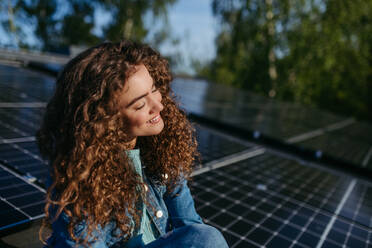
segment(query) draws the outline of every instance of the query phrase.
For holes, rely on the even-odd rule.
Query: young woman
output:
[[[218,230],[203,223],[196,211],[187,183],[196,153],[196,144],[192,128],[185,115],[178,107],[171,93],[170,85],[171,77],[166,60],[148,46],[126,41],[119,43],[105,43],[89,49],[79,55],[68,63],[58,78],[55,93],[48,105],[42,126],[37,135],[41,153],[51,162],[51,183],[47,196],[45,225],[51,226],[52,232],[45,243],[49,247],[143,247],[147,248],[166,247],[227,247],[226,241]]]

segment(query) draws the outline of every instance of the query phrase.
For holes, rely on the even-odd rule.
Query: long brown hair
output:
[[[69,217],[68,231],[76,242],[86,244],[88,238],[99,224],[102,228],[111,221],[128,238],[138,223],[141,215],[136,207],[136,203],[141,200],[142,191],[137,189],[144,186],[126,155],[128,137],[126,133],[127,121],[118,108],[118,94],[123,88],[126,81],[134,72],[134,66],[144,64],[162,95],[162,102],[164,109],[161,114],[165,124],[163,131],[159,135],[146,137],[138,137],[137,145],[140,149],[142,162],[146,165],[145,173],[148,177],[172,190],[181,176],[189,178],[196,153],[196,141],[193,134],[193,130],[184,113],[179,108],[170,89],[171,76],[167,61],[149,46],[127,41],[116,43],[104,43],[83,52],[69,62],[57,79],[56,90],[47,107],[41,128],[37,134],[38,145],[43,156],[51,161],[52,183],[48,190],[45,211],[46,216],[43,226],[50,224],[63,212]],[[88,223],[85,238],[75,235],[74,228],[83,221]],[[168,174],[167,179],[161,175]]]

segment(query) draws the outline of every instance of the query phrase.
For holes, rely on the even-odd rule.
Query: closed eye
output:
[[[145,105],[145,103],[144,103],[140,106],[135,108],[136,111],[142,109]]]
[[[153,84],[151,92],[154,93],[159,90],[158,89],[155,85],[156,84]],[[144,102],[141,106],[137,107],[135,107],[135,109],[136,111],[142,109],[145,105],[145,104]],[[139,99],[146,96],[148,94],[146,94],[142,96],[138,99],[136,100],[140,100]]]

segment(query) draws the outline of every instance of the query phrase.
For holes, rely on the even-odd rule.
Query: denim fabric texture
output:
[[[224,238],[220,232],[215,228],[211,226],[203,224],[192,224],[181,227],[175,229],[167,234],[148,244],[149,245],[142,246],[142,248],[229,248]]]
[[[98,227],[87,240],[91,240],[97,239],[89,246],[95,248],[121,247],[134,248],[153,248],[162,247],[169,248],[182,247],[207,248],[211,247],[218,248],[223,248],[228,247],[221,233],[213,227],[203,224],[201,217],[196,212],[191,194],[186,180],[182,180],[178,187],[170,194],[166,193],[166,186],[157,184],[146,178],[145,174],[143,174],[143,180],[149,186],[146,195],[148,205],[144,205],[154,230],[136,230],[134,235],[129,241],[125,242],[123,240],[125,236],[120,235],[120,230],[116,228],[113,221],[103,227]],[[76,244],[71,238],[67,230],[69,219],[67,215],[62,213],[52,225],[52,234],[47,242],[49,247],[83,247]],[[134,150],[127,153],[134,163],[140,163],[139,150]],[[86,224],[84,221],[75,228],[75,234],[84,237]],[[155,235],[157,239],[147,244],[143,243],[143,235]],[[153,233],[143,233],[149,231]]]

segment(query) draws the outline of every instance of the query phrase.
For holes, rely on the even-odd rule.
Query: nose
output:
[[[157,97],[155,96],[151,98],[151,106],[149,115],[150,114],[157,113],[163,110],[164,107],[162,103],[161,102],[161,94],[160,97]]]

